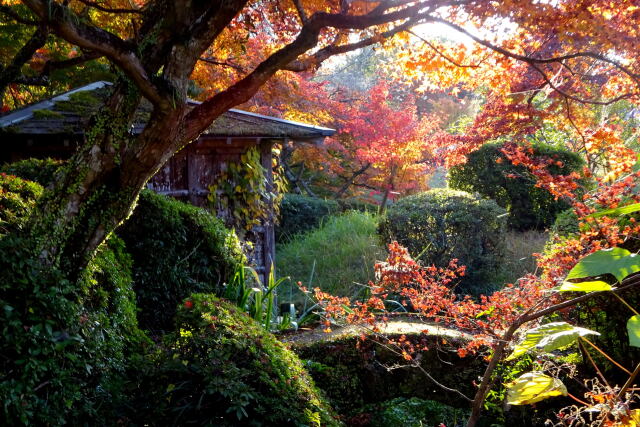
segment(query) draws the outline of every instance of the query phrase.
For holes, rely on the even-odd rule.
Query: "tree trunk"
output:
[[[137,136],[131,135],[128,130],[141,97],[133,86],[125,82],[117,84],[105,108],[92,120],[92,124],[86,134],[84,144],[60,172],[53,187],[41,201],[36,215],[32,216],[29,231],[37,243],[36,247],[42,262],[49,266],[60,268],[70,280],[75,280],[91,259],[99,246],[117,226],[129,216],[140,192],[148,180],[171,156],[177,149],[179,126],[185,108],[177,108],[167,113],[154,113],[143,133]]]
[[[378,213],[380,215],[384,214],[390,193],[393,189],[394,185],[394,181],[397,174],[398,167],[395,164],[391,169],[389,180],[384,193],[383,197]]]

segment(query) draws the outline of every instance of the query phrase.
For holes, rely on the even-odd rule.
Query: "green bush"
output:
[[[17,176],[23,179],[35,182],[43,186],[46,186],[54,180],[55,174],[63,163],[62,161],[50,159],[37,159],[34,158],[6,164],[0,166],[0,173],[4,173]]]
[[[552,234],[559,236],[566,237],[570,235],[579,233],[579,223],[577,215],[572,207],[565,210],[558,214],[554,223],[551,229]]]
[[[509,211],[509,227],[518,230],[543,229],[552,225],[557,215],[568,208],[569,204],[561,200],[556,200],[547,190],[535,186],[536,180],[524,166],[512,164],[501,151],[505,143],[489,143],[468,155],[467,163],[451,168],[449,172],[449,184],[451,188],[479,194],[495,201]],[[579,155],[566,149],[545,144],[536,143],[532,145],[534,158],[549,158],[561,163],[551,165],[548,171],[554,175],[566,175],[572,172],[580,172],[584,163]]]
[[[41,185],[33,182],[24,180],[15,176],[0,173],[0,236],[7,234],[11,232],[20,230],[34,207],[37,199],[42,193],[43,189]]]
[[[376,261],[384,259],[386,253],[376,233],[377,219],[371,214],[352,211],[341,215],[329,217],[321,227],[308,233],[297,235],[288,243],[277,245],[276,270],[280,277],[290,276],[292,284],[299,281],[309,288],[320,287],[323,291],[342,296],[353,296],[363,289],[355,283],[365,284],[374,279],[373,267]],[[280,300],[301,303],[302,296],[292,285],[291,295],[285,287],[281,287]]]
[[[59,270],[42,266],[33,250],[34,245],[25,238],[11,234],[0,238],[0,321],[2,326],[0,340],[0,399],[3,403],[1,413],[6,425],[25,424],[44,425],[79,424],[95,419],[100,409],[111,405],[105,393],[124,373],[128,358],[146,341],[136,324],[134,295],[131,286],[130,261],[123,251],[122,242],[112,239],[100,248],[95,258],[77,283],[70,283]]]
[[[132,406],[136,411],[128,417],[141,424],[174,425],[211,425],[222,426],[245,425],[296,426],[307,425],[336,425],[329,408],[324,402],[297,356],[234,305],[207,294],[194,294],[181,305],[177,314],[177,331],[165,337],[165,348],[158,357],[155,368],[146,373],[138,386],[139,396]]]
[[[281,242],[285,242],[291,239],[295,235],[311,230],[319,226],[323,219],[332,214],[340,212],[340,207],[336,201],[316,198],[294,194],[286,194],[281,203],[280,208],[280,219],[279,223],[276,227],[276,241]]]
[[[380,222],[379,231],[386,242],[397,241],[408,249],[413,257],[428,265],[433,264],[439,267],[447,266],[452,258],[459,259],[459,265],[465,265],[467,270],[456,291],[476,295],[483,292],[489,292],[494,289],[499,276],[504,255],[505,210],[497,205],[494,201],[480,198],[464,192],[445,189],[438,189],[406,197],[390,206],[385,217]]]
[[[469,411],[459,409],[431,400],[425,400],[414,397],[410,398],[398,398],[385,402],[381,405],[378,405],[372,415],[371,424],[372,427],[402,426],[409,427],[437,427],[443,425],[450,427],[460,426],[464,426],[469,415]]]
[[[125,241],[127,248],[133,259],[133,269],[134,289],[137,295],[138,319],[141,327],[155,331],[172,329],[176,306],[191,293],[197,292],[218,293],[244,260],[238,239],[234,233],[225,228],[222,222],[203,209],[159,195],[149,190],[144,190],[132,215],[116,232]]]

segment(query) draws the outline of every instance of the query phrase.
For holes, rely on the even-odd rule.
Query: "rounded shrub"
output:
[[[133,406],[137,410],[130,418],[146,423],[162,425],[214,425],[219,426],[252,425],[293,426],[308,425],[336,425],[329,408],[323,400],[297,356],[234,305],[207,294],[194,294],[183,302],[177,312],[177,331],[165,337],[165,350],[158,356],[156,368],[148,372],[138,387],[141,394]]]
[[[133,276],[138,308],[138,320],[142,328],[155,331],[173,330],[173,320],[177,304],[190,294],[196,292],[218,293],[244,260],[239,241],[233,232],[224,227],[222,222],[203,209],[157,194],[149,190],[143,190],[132,215],[116,232],[124,240],[133,260]]]
[[[303,233],[318,227],[322,220],[329,215],[340,212],[341,208],[336,201],[317,198],[295,194],[286,194],[283,199],[280,206],[280,220],[276,230],[276,241],[283,242],[290,240],[292,236]]]
[[[523,165],[514,165],[501,151],[505,143],[488,143],[468,155],[466,163],[450,168],[448,182],[451,188],[469,192],[476,192],[495,201],[509,212],[509,227],[518,230],[543,229],[551,226],[558,214],[568,208],[569,204],[561,200],[556,200],[547,190],[535,186],[537,180]],[[584,163],[579,155],[564,148],[534,142],[532,157],[553,159],[554,163],[547,169],[554,175],[567,175],[573,172],[581,172]]]
[[[458,259],[460,265],[467,266],[466,275],[455,290],[460,293],[476,294],[492,291],[500,272],[505,250],[505,210],[491,200],[481,198],[464,192],[447,189],[437,189],[403,198],[389,207],[385,216],[380,220],[379,231],[386,242],[397,241],[408,249],[411,255],[424,264],[431,264],[441,267],[447,266],[452,258]]]
[[[46,186],[54,180],[55,174],[64,162],[59,160],[54,160],[49,158],[45,159],[41,159],[31,158],[12,163],[8,163],[0,166],[0,173],[4,173],[17,176],[23,179],[35,182],[43,186]]]

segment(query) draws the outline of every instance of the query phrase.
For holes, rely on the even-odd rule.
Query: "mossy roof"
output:
[[[8,113],[0,117],[0,132],[29,135],[77,135],[82,134],[91,115],[100,108],[109,93],[110,82],[99,81],[72,90],[56,96]],[[290,121],[231,108],[211,124],[205,135],[217,137],[245,137],[286,138],[296,141],[320,142],[324,137],[335,134],[335,130],[299,122]],[[139,108],[132,130],[134,134],[141,131],[151,110],[151,105],[145,100]],[[189,104],[194,106],[199,103],[189,100]]]

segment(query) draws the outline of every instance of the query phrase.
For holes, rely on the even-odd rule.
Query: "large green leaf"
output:
[[[565,281],[558,290],[562,292],[567,291],[594,292],[592,291],[609,291],[613,288],[611,285],[603,281],[588,281],[576,283],[572,282]]]
[[[548,376],[538,371],[524,374],[512,382],[507,385],[507,403],[514,405],[521,405],[532,404],[553,396],[567,395],[567,390],[564,384],[559,379]]]
[[[573,326],[565,322],[552,322],[537,327],[527,331],[524,339],[520,344],[516,345],[513,352],[506,360],[512,360],[531,350],[535,349],[539,351],[550,352],[565,347],[574,343],[579,337],[589,335],[598,335],[600,333],[583,328]]]
[[[640,258],[635,254],[631,254],[628,250],[616,247],[595,252],[581,259],[579,263],[574,266],[567,276],[567,280],[600,276],[606,274],[612,274],[618,281],[622,281],[625,277],[633,273],[640,271]]]
[[[629,341],[630,345],[636,347],[640,347],[640,316],[636,315],[628,319],[627,326]]]
[[[595,218],[606,216],[619,216],[635,212],[640,211],[640,203],[633,204],[618,208],[603,210],[590,215],[588,216]]]

